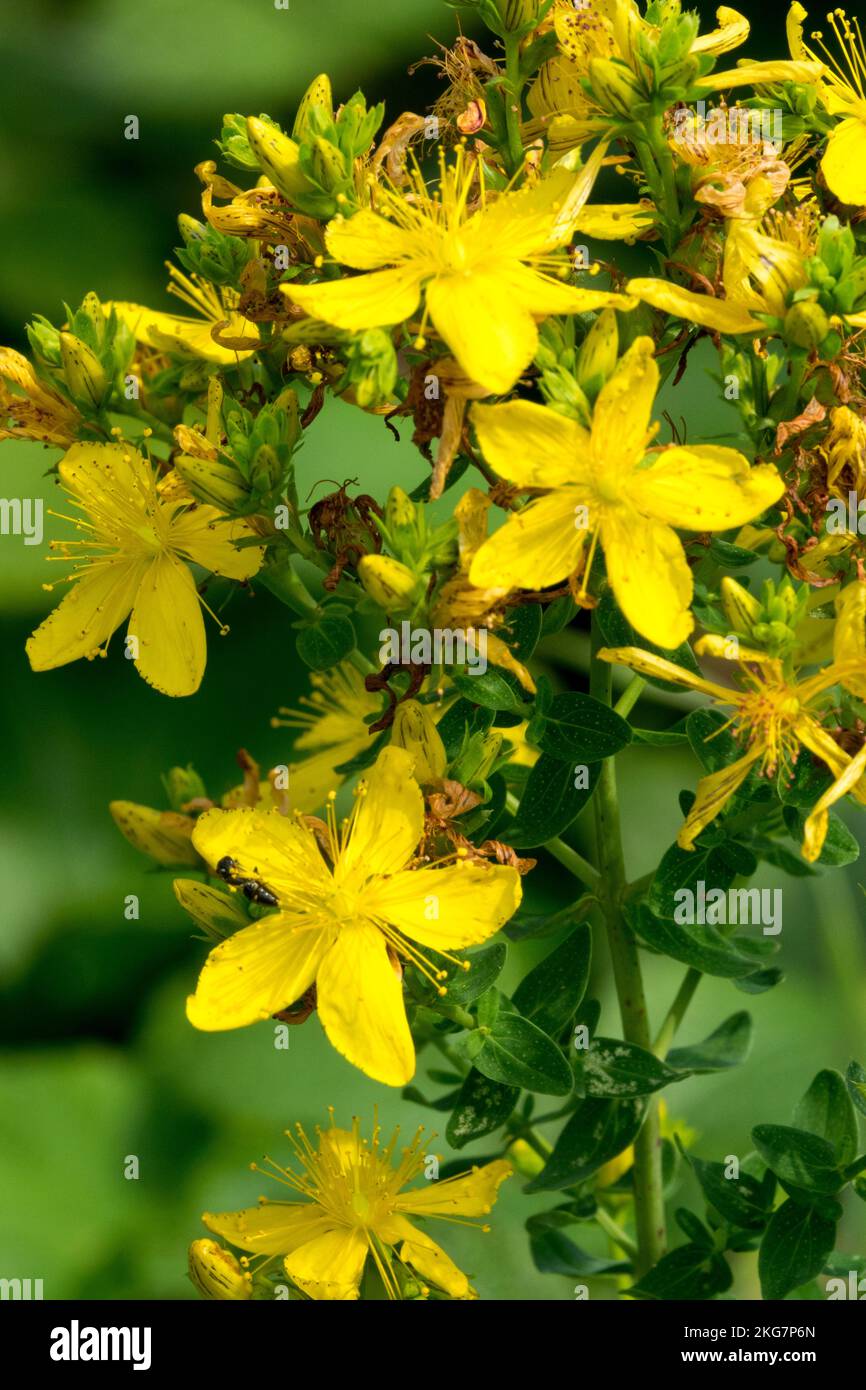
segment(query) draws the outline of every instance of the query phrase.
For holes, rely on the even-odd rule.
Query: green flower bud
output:
[[[423,581],[405,565],[390,556],[371,554],[363,557],[358,563],[358,574],[365,591],[386,612],[395,614],[408,613],[415,607],[423,591]]]
[[[340,149],[330,141],[318,135],[312,142],[312,169],[316,182],[324,189],[331,192],[338,192],[346,182],[348,175],[346,161]]]
[[[538,19],[539,0],[495,0],[497,12],[503,32],[510,33],[515,33],[528,28]]]
[[[105,370],[93,350],[77,336],[68,332],[61,332],[59,336],[60,351],[64,378],[73,399],[79,406],[96,410],[102,406],[110,393],[111,385]]]
[[[523,1139],[516,1139],[507,1147],[505,1155],[520,1175],[530,1178],[537,1176],[545,1166],[546,1159]]]
[[[201,240],[206,235],[207,225],[182,212],[178,217],[178,227],[185,245]]]
[[[793,305],[788,311],[784,320],[784,336],[788,342],[802,349],[812,350],[818,347],[830,330],[829,319],[820,305],[813,301],[805,301]]]
[[[290,199],[309,190],[310,183],[300,166],[300,149],[295,141],[281,132],[277,126],[251,115],[247,120],[247,133],[250,147],[256,157],[259,166],[275,186]]]
[[[733,632],[743,635],[749,635],[752,631],[754,624],[760,620],[762,609],[760,602],[738,582],[725,575],[721,582],[721,596],[723,610]]]
[[[623,64],[612,59],[594,58],[589,63],[589,79],[594,94],[600,106],[609,113],[629,121],[634,118],[635,107],[644,101],[645,97],[628,68]]]
[[[204,459],[190,455],[178,455],[174,461],[174,466],[195,498],[224,512],[231,511],[243,506],[249,499],[249,488],[242,474],[231,465],[217,460]]]
[[[191,764],[186,767],[174,767],[162,778],[172,809],[182,811],[185,805],[191,801],[206,798],[207,794],[203,781]]]
[[[250,1299],[252,1291],[252,1276],[245,1271],[232,1253],[213,1240],[201,1239],[192,1242],[189,1248],[189,1273],[191,1281],[201,1295],[209,1299],[239,1301]]]
[[[413,776],[422,785],[428,785],[443,779],[447,762],[446,751],[430,708],[414,700],[407,700],[398,705],[392,727],[391,743],[408,751],[415,759]]]
[[[576,366],[576,378],[583,391],[593,396],[597,395],[605,381],[612,373],[617,363],[618,347],[618,331],[615,310],[606,308],[600,315],[591,328],[579,351]]]
[[[333,101],[330,77],[324,73],[314,78],[307,89],[298,108],[292,132],[293,138],[301,144],[310,137],[310,116],[313,109],[320,108],[333,120]]]

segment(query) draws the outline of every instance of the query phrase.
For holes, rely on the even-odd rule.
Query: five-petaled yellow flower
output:
[[[731,728],[746,750],[741,758],[698,781],[696,799],[677,837],[681,848],[691,850],[698,836],[732,798],[754,767],[763,775],[792,774],[802,748],[819,758],[833,774],[834,782],[816,803],[805,823],[802,853],[810,863],[819,857],[827,834],[830,807],[850,792],[860,804],[866,805],[866,751],[852,759],[823,725],[827,692],[840,683],[856,693],[863,685],[866,662],[861,654],[858,661],[836,661],[814,675],[793,683],[785,677],[781,664],[758,651],[741,649],[737,658],[728,639],[708,635],[695,644],[698,652],[749,663],[740,667],[744,689],[739,691],[694,674],[665,659],[633,647],[600,650],[600,659],[626,665],[639,674],[670,681],[710,696],[716,703],[732,708]]]
[[[624,309],[634,304],[622,295],[570,286],[553,276],[567,264],[557,252],[568,241],[597,174],[604,150],[601,145],[577,175],[561,167],[535,184],[486,201],[482,164],[460,148],[452,165],[442,162],[439,191],[431,195],[419,168],[412,171],[410,192],[405,195],[390,187],[376,188],[377,211],[365,208],[348,219],[334,219],[326,232],[327,248],[336,261],[367,274],[304,286],[292,284],[281,287],[288,298],[318,319],[350,331],[400,324],[413,317],[424,295],[425,315],[469,377],[495,394],[508,393],[531,362],[538,346],[537,322],[548,315],[583,312],[611,305]],[[477,179],[480,205],[469,209]]]
[[[624,614],[639,632],[664,649],[673,649],[688,637],[694,625],[689,609],[693,589],[692,574],[675,527],[719,532],[754,519],[783,494],[785,485],[772,465],[752,466],[734,449],[712,446],[677,446],[646,453],[653,430],[650,419],[659,376],[650,337],[636,338],[597,397],[591,431],[548,408],[525,400],[472,408],[472,415],[484,456],[507,481],[544,493],[513,516],[478,549],[470,568],[470,582],[482,588],[496,585],[540,590],[583,571],[585,586],[597,542],[603,545],[609,582]]]
[[[515,912],[522,896],[519,876],[514,868],[451,860],[440,866],[414,865],[424,826],[424,804],[409,752],[391,745],[381,752],[366,782],[359,788],[353,813],[338,831],[331,798],[329,805],[328,864],[311,829],[300,820],[257,809],[208,812],[196,823],[194,846],[215,869],[227,858],[233,861],[233,876],[262,883],[277,898],[278,910],[221,943],[210,954],[186,1009],[191,1023],[204,1030],[231,1029],[266,1018],[296,1002],[315,981],[320,1019],[333,1047],[375,1080],[400,1087],[414,1075],[415,1055],[403,1001],[401,957],[438,982],[441,973],[424,959],[424,946],[444,956],[492,936]]]
[[[452,1178],[428,1181],[423,1187],[403,1191],[424,1169],[423,1130],[418,1130],[411,1145],[398,1150],[399,1127],[384,1146],[376,1123],[371,1142],[361,1136],[357,1118],[350,1131],[334,1126],[318,1132],[315,1148],[299,1124],[296,1135],[286,1130],[301,1172],[267,1159],[268,1168],[258,1169],[297,1192],[303,1200],[292,1202],[261,1200],[259,1206],[234,1212],[203,1215],[204,1224],[215,1234],[250,1254],[266,1257],[259,1271],[280,1256],[287,1276],[313,1301],[357,1300],[368,1257],[373,1262],[389,1299],[401,1299],[408,1283],[415,1285],[415,1296],[424,1296],[415,1276],[455,1299],[474,1298],[468,1279],[436,1242],[407,1218],[413,1216],[472,1224],[472,1219],[489,1215],[501,1184],[513,1172],[508,1160],[496,1160]]]
[[[827,13],[827,21],[833,30],[841,53],[840,59],[831,54],[820,34],[813,35],[823,52],[827,65],[817,85],[822,103],[829,114],[841,118],[831,133],[821,163],[821,171],[831,191],[844,203],[861,207],[866,206],[866,49],[858,17],[850,21],[843,10],[837,9]],[[819,58],[803,41],[803,25],[808,12],[796,1],[789,9],[787,24],[789,46],[793,59]]]
[[[138,671],[148,683],[169,696],[187,696],[199,689],[206,663],[206,639],[200,599],[188,561],[229,579],[247,580],[260,568],[263,552],[257,545],[239,550],[235,543],[254,534],[244,521],[222,521],[217,510],[162,488],[155,470],[131,444],[73,444],[59,464],[59,478],[79,515],[70,519],[85,538],[51,543],[52,557],[72,564],[72,588],[27,641],[26,650],[33,670],[52,669],[83,657],[105,655],[110,637],[129,615],[127,644]]]

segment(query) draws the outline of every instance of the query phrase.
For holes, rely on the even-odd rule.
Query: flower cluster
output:
[[[699,864],[718,890],[765,864],[797,874],[850,861],[853,838],[833,807],[866,805],[866,57],[858,22],[834,11],[828,35],[805,38],[803,6],[790,6],[787,57],[720,68],[718,60],[748,40],[749,21],[725,6],[708,34],[676,0],[474,0],[490,35],[488,50],[462,37],[438,63],[444,88],[432,114],[404,112],[391,122],[359,92],[336,103],[326,74],[314,78],[291,119],[225,115],[217,161],[200,163],[201,214],[184,215],[168,288],[192,314],[88,297],[57,326],[39,317],[27,329],[33,360],[0,350],[0,437],[35,439],[62,453],[54,472],[67,501],[48,558],[65,562],[67,593],[26,644],[34,671],[105,654],[118,628],[141,676],[169,697],[193,696],[206,672],[205,620],[232,586],[260,586],[289,610],[308,693],[272,721],[298,735],[268,775],[242,751],[243,783],[212,799],[192,768],[172,770],[165,809],[113,802],[112,813],[130,843],[161,865],[185,870],[175,893],[212,945],[186,1013],[199,1030],[301,1024],[314,1015],[346,1061],[387,1087],[408,1086],[422,1048],[444,1052],[448,1141],[454,1149],[488,1134],[507,1157],[404,1194],[424,1158],[351,1129],[291,1138],[303,1175],[272,1167],[302,1199],[204,1219],[244,1257],[204,1239],[191,1248],[192,1281],[206,1297],[272,1297],[275,1278],[300,1298],[357,1299],[375,1280],[390,1298],[471,1297],[468,1279],[407,1216],[484,1215],[511,1166],[568,1203],[529,1224],[539,1267],[550,1231],[596,1220],[612,1242],[611,1270],[645,1297],[679,1297],[664,1248],[657,1090],[701,1067],[647,1032],[638,945],[705,972],[770,987],[769,944],[681,926],[671,900]],[[614,756],[641,733],[629,716],[660,684],[707,698],[651,742],[690,744],[704,770],[683,798],[683,827],[653,876],[628,884],[618,843]],[[423,473],[376,499],[349,482],[304,501],[295,482],[295,456],[334,399],[381,419],[383,438],[409,420]],[[730,1285],[724,1250],[768,1238],[761,1271],[765,1297],[781,1297],[822,1270],[785,1261],[773,1196],[791,1168],[765,1135],[745,1206],[726,1208],[706,1163],[696,1165],[713,1229],[693,1259],[706,1298]],[[730,406],[728,435],[691,439],[670,420],[670,395],[696,346],[715,369],[703,391]],[[590,914],[607,923],[626,1037],[598,1037],[598,1008],[588,999]],[[520,902],[536,862],[526,851],[555,858],[583,884],[576,907],[556,919],[527,916]],[[503,927],[514,937],[557,932],[557,946],[508,996],[501,987]],[[533,1093],[556,1096],[568,1123],[556,1139],[532,1125]],[[569,689],[565,641],[586,628],[588,688]],[[596,862],[579,855],[571,826],[587,805],[596,818]],[[832,1191],[857,1178],[849,1156]],[[612,666],[628,684],[614,708]]]

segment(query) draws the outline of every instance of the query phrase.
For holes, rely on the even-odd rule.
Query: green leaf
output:
[[[547,1034],[555,1038],[570,1020],[582,1001],[588,982],[591,964],[592,934],[588,924],[579,924],[568,937],[526,975],[514,994],[513,1003],[523,1017],[533,1022]]]
[[[678,1208],[674,1214],[677,1223],[689,1242],[708,1251],[715,1250],[715,1240],[712,1234],[698,1217],[686,1208]]]
[[[713,536],[710,541],[709,550],[709,556],[724,568],[729,569],[741,568],[752,565],[760,558],[758,553],[723,540],[717,536]]]
[[[792,1118],[794,1126],[825,1139],[834,1149],[839,1165],[845,1167],[853,1161],[858,1151],[859,1130],[854,1105],[841,1073],[831,1069],[824,1069],[818,1073],[796,1108]]]
[[[473,1002],[490,988],[501,973],[506,961],[507,949],[504,943],[498,942],[490,946],[470,952],[460,952],[460,958],[469,962],[469,971],[455,966],[451,968],[445,984],[447,991],[446,1002],[463,1005]],[[437,955],[435,963],[447,968],[447,962]]]
[[[767,1300],[781,1299],[820,1273],[835,1244],[837,1223],[825,1212],[811,1206],[805,1206],[789,1199],[773,1214],[760,1247],[758,1266],[763,1298]]]
[[[541,1272],[576,1277],[590,1277],[630,1272],[631,1266],[628,1261],[598,1258],[581,1249],[563,1232],[562,1227],[573,1223],[574,1218],[569,1213],[554,1210],[534,1215],[527,1220],[526,1226],[530,1239],[530,1249],[535,1265]]]
[[[575,788],[575,770],[573,765],[543,753],[532,769],[522,796],[514,824],[503,831],[505,839],[516,848],[524,849],[539,846],[562,834],[574,820],[590,799],[600,775],[600,766],[597,762],[587,767],[587,788]]]
[[[631,741],[631,729],[629,723],[601,701],[583,693],[569,692],[555,696],[548,707],[538,719],[538,728],[534,735],[541,751],[560,760],[576,764],[597,762],[615,754]]]
[[[471,1041],[481,1037],[482,1044],[472,1057],[475,1068],[491,1080],[548,1095],[567,1095],[573,1088],[572,1072],[560,1048],[535,1024],[502,1007],[490,1025],[486,1034],[481,1030],[469,1036]]]
[[[734,979],[751,976],[764,957],[775,948],[775,944],[764,939],[754,940],[745,937],[725,938],[713,927],[697,925],[686,927],[658,918],[643,905],[627,910],[628,919],[641,941],[661,953],[710,975]]]
[[[767,1223],[776,1183],[770,1186],[741,1169],[737,1178],[726,1176],[726,1166],[719,1162],[712,1162],[689,1156],[689,1160],[707,1202],[722,1218],[733,1226],[747,1230],[761,1229]]]
[[[455,672],[451,676],[453,685],[468,701],[494,711],[522,712],[529,709],[527,702],[527,694],[512,674],[491,665],[483,674],[473,675]]]
[[[693,1072],[714,1072],[737,1066],[745,1060],[750,1049],[752,1036],[752,1020],[749,1012],[741,1011],[728,1018],[712,1033],[700,1043],[673,1049],[668,1054],[667,1061],[672,1067]]]
[[[463,1148],[467,1144],[496,1130],[509,1118],[519,1097],[519,1088],[501,1084],[488,1078],[473,1068],[464,1081],[446,1128],[446,1140],[455,1149]]]
[[[862,1115],[866,1116],[866,1071],[857,1061],[852,1061],[846,1071],[846,1084],[853,1103],[856,1108]]]
[[[639,729],[632,726],[632,737],[634,741],[660,747],[681,745],[688,742],[685,724],[685,720],[680,720],[663,730]]]
[[[631,1043],[612,1038],[595,1037],[587,1050],[578,1053],[586,1094],[591,1097],[620,1098],[649,1095],[669,1084],[685,1079],[683,1073],[672,1069],[650,1052]]]
[[[509,617],[503,628],[497,631],[497,635],[504,639],[514,656],[523,663],[527,662],[533,653],[542,633],[544,611],[540,603],[524,604],[512,609]]]
[[[355,648],[355,633],[351,622],[347,617],[337,614],[325,614],[313,625],[301,628],[298,632],[296,642],[298,655],[307,666],[317,671],[328,670],[346,658]]]
[[[817,863],[830,867],[841,867],[854,862],[859,858],[860,850],[858,841],[837,814],[829,812],[827,834]],[[784,808],[784,818],[786,826],[793,837],[799,841],[802,837],[806,816],[790,805]]]
[[[759,994],[767,991],[782,982],[785,973],[778,967],[770,967],[734,980],[734,987],[748,994]]]
[[[528,1192],[557,1190],[586,1180],[632,1144],[641,1126],[645,1107],[644,1100],[616,1100],[589,1098],[580,1103],[561,1133],[543,1171],[524,1188]]]
[[[478,707],[468,699],[460,698],[448,709],[439,721],[437,727],[444,744],[449,761],[453,759],[460,753],[465,739],[475,733],[486,733],[493,723],[494,711]]]
[[[679,904],[675,895],[685,890],[696,893],[698,883],[704,882],[707,894],[716,889],[727,891],[742,868],[737,862],[733,844],[716,845],[699,842],[693,850],[688,851],[673,843],[664,854],[656,870],[648,897],[649,906],[659,916],[675,919]]]
[[[826,1139],[797,1128],[775,1125],[759,1125],[752,1130],[752,1138],[758,1152],[777,1177],[784,1182],[811,1192],[830,1194],[836,1192],[843,1184],[834,1148]]]
[[[636,1284],[626,1291],[631,1297],[665,1301],[703,1301],[711,1299],[727,1291],[733,1282],[733,1277],[729,1266],[722,1256],[708,1252],[704,1245],[689,1243],[667,1254]]]

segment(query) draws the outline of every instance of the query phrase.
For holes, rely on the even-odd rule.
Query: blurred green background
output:
[[[378,1103],[383,1124],[428,1122],[430,1115],[362,1077],[327,1046],[316,1018],[292,1032],[289,1052],[275,1051],[270,1026],[222,1035],[198,1035],[185,1021],[183,1005],[204,955],[163,874],[151,872],[115,829],[106,808],[112,797],[162,805],[160,772],[192,760],[215,796],[238,780],[233,755],[244,745],[266,766],[289,760],[285,733],[270,729],[269,717],[303,689],[286,612],[265,593],[233,602],[230,637],[210,636],[210,659],[202,692],[190,701],[168,701],[143,684],[117,643],[108,659],[34,677],[24,657],[24,639],[46,610],[44,549],[0,537],[0,618],[3,644],[0,875],[4,905],[0,953],[0,1276],[43,1278],[46,1298],[190,1298],[184,1255],[204,1210],[251,1204],[262,1186],[245,1166],[266,1149],[285,1157],[280,1131],[296,1119],[313,1126],[331,1102],[344,1122]],[[264,0],[55,0],[33,0],[6,18],[0,140],[1,342],[25,350],[23,323],[36,311],[58,320],[63,299],[76,305],[86,291],[166,308],[163,261],[177,242],[176,213],[198,211],[194,163],[211,156],[224,110],[290,115],[310,76],[327,67],[342,98],[360,84],[370,99],[386,98],[389,118],[432,101],[437,81],[428,67],[409,80],[407,65],[455,35],[456,15],[440,1],[292,0],[287,12]],[[746,1152],[753,1123],[783,1121],[816,1070],[865,1058],[866,946],[857,866],[814,879],[784,879],[783,986],[751,1001],[723,982],[705,981],[681,1033],[684,1042],[700,1039],[734,1010],[751,1005],[757,1023],[755,1049],[745,1069],[682,1085],[668,1095],[672,1113],[687,1119],[706,1158]],[[381,494],[396,479],[410,489],[425,471],[407,439],[397,446],[379,421],[335,402],[317,421],[302,455],[302,479],[358,477],[364,490]],[[452,1227],[445,1242],[488,1299],[570,1299],[572,1280],[537,1274],[530,1260],[521,1220],[550,1200],[523,1198],[516,1179],[506,1185],[490,1236]],[[630,876],[649,871],[677,832],[677,791],[696,782],[697,764],[688,752],[634,748],[621,759]],[[697,352],[682,384],[664,403],[709,436],[732,425]],[[53,459],[38,446],[3,443],[0,456],[4,496],[53,496],[43,471]],[[647,967],[655,1021],[659,1021],[679,981],[681,967],[651,959]],[[528,887],[534,907],[567,902],[572,884],[548,862]],[[619,1028],[604,942],[599,940],[595,966],[606,1034]],[[782,56],[782,9],[751,39],[750,54]],[[665,725],[688,701],[657,696],[643,705],[641,722]],[[864,1250],[863,1206],[845,1215],[843,1249]],[[756,1297],[754,1261],[737,1261],[738,1293]],[[510,953],[514,976],[548,947],[538,943]],[[124,117],[139,116],[140,140],[123,139]],[[124,899],[139,896],[140,920],[124,920]],[[123,1177],[129,1154],[141,1161],[138,1181]],[[591,830],[579,821],[575,841],[583,845]],[[578,1242],[599,1249],[586,1228]]]

